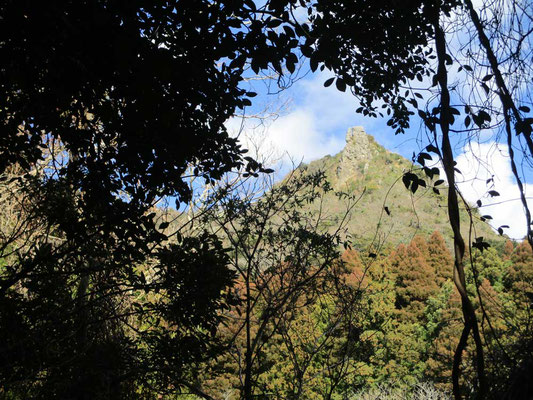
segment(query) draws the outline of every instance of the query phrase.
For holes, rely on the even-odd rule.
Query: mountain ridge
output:
[[[346,229],[358,246],[365,246],[372,242],[377,243],[395,245],[408,242],[418,234],[426,236],[435,231],[441,232],[450,248],[453,238],[447,214],[446,198],[446,190],[440,190],[440,194],[434,193],[431,183],[439,179],[438,175],[430,180],[420,174],[428,183],[427,187],[421,187],[414,193],[406,189],[402,181],[403,175],[407,172],[417,173],[418,167],[400,155],[385,149],[360,125],[348,129],[346,135],[346,146],[337,154],[327,156],[303,165],[299,169],[304,173],[312,173],[320,170],[324,172],[334,190],[361,196],[359,203],[355,206]],[[479,220],[475,222],[473,231],[469,232],[470,223],[466,212],[462,212],[462,231],[465,241],[471,235],[471,241],[480,236],[492,243],[502,243],[505,239],[497,235],[489,225]],[[333,194],[327,193],[322,206],[329,211],[333,228],[340,217],[341,205]],[[310,205],[311,211],[317,206]],[[444,189],[445,184],[438,187]],[[473,216],[478,213],[474,210]]]

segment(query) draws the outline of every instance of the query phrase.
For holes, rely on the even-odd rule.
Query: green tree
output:
[[[436,279],[435,270],[429,266],[422,252],[416,242],[422,243],[427,248],[425,241],[421,238],[411,242],[408,246],[400,245],[390,256],[392,271],[396,277],[397,307],[400,312],[405,314],[407,319],[411,319],[414,322],[421,322],[422,320],[425,303],[429,297],[433,296],[438,290]]]
[[[343,242],[341,234],[348,215],[356,204],[356,200],[339,192],[338,196],[344,200],[346,216],[338,224],[335,233],[328,233],[326,222],[330,222],[326,216],[318,215],[306,210],[305,205],[319,201],[324,194],[332,190],[322,172],[311,174],[301,174],[296,171],[281,183],[270,187],[264,192],[256,193],[257,185],[239,184],[233,191],[222,190],[220,198],[216,205],[204,213],[201,222],[207,229],[217,232],[230,249],[230,264],[237,276],[240,302],[235,307],[235,312],[228,314],[230,329],[234,333],[227,344],[234,360],[240,380],[235,388],[242,399],[249,399],[257,395],[265,395],[274,390],[279,394],[300,398],[307,387],[308,372],[321,349],[332,335],[319,335],[319,331],[309,335],[303,340],[298,340],[293,334],[299,325],[312,322],[301,308],[314,304],[326,289],[329,277],[340,261],[339,247]],[[285,349],[290,359],[280,363],[276,358],[276,347]],[[281,386],[274,388],[263,380],[266,372]],[[269,368],[274,362],[286,375],[281,379],[278,372]]]
[[[12,196],[2,198],[2,209],[14,209],[12,222],[2,221],[0,257],[5,263],[0,270],[1,353],[0,380],[3,387],[25,398],[131,398],[182,390],[198,392],[191,384],[194,364],[209,356],[220,309],[225,307],[227,286],[231,285],[233,273],[227,267],[227,255],[216,236],[200,232],[189,238],[168,228],[170,223],[152,210],[162,198],[175,198],[178,209],[192,197],[186,171],[212,184],[228,172],[241,167],[253,174],[264,170],[255,160],[241,158],[244,151],[228,134],[223,123],[240,109],[250,105],[251,94],[241,87],[244,71],[295,66],[296,55],[291,51],[298,45],[294,32],[278,34],[276,19],[285,16],[283,9],[267,15],[252,2],[171,1],[167,3],[63,0],[49,4],[7,0],[0,7],[0,57],[5,61],[0,69],[0,172]]]

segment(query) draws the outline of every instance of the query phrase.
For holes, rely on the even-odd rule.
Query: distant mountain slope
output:
[[[432,189],[420,187],[414,195],[406,189],[401,179],[404,173],[412,168],[412,163],[401,156],[387,150],[376,142],[372,136],[367,134],[362,127],[353,127],[348,130],[346,137],[346,146],[341,152],[333,156],[328,156],[300,167],[301,171],[313,172],[322,169],[335,190],[357,195],[365,192],[352,214],[348,230],[357,244],[365,245],[375,240],[393,245],[409,242],[415,234],[429,234],[436,230],[443,234],[450,245],[452,241],[452,233],[448,222],[445,185],[441,185],[440,195],[433,193]],[[342,215],[342,203],[332,194],[328,194],[322,207],[329,215],[333,227]],[[503,238],[499,237],[487,224],[477,221],[472,238],[482,236],[489,241],[501,242]],[[464,237],[468,238],[469,222],[464,212],[462,226]],[[310,206],[317,208],[317,204]]]

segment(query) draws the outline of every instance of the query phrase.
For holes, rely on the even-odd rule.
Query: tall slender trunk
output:
[[[244,395],[244,400],[251,400],[252,396],[252,355],[251,332],[251,315],[250,282],[250,269],[248,268],[245,285],[246,285],[246,310],[245,314],[246,336],[245,370]]]
[[[481,46],[485,51],[498,88],[497,92],[503,107],[509,154],[510,155],[512,172],[517,182],[520,192],[521,201],[526,215],[527,233],[527,240],[533,250],[533,237],[532,218],[530,210],[528,206],[523,184],[518,172],[514,158],[514,151],[512,145],[512,140],[513,136],[511,126],[511,115],[514,117],[518,125],[523,124],[524,122],[517,107],[512,98],[499,67],[499,63],[494,52],[477,13],[473,5],[471,0],[465,0],[465,4],[469,12],[472,21],[476,29]],[[533,140],[530,135],[523,133],[531,156],[533,156]]]
[[[446,46],[445,35],[439,23],[439,16],[437,15],[434,22],[435,40],[438,62],[437,79],[441,90],[440,106],[440,119],[439,123],[442,135],[441,149],[442,153],[442,160],[448,183],[448,214],[454,237],[454,282],[461,296],[464,321],[464,327],[455,353],[452,371],[453,391],[455,399],[458,400],[462,399],[459,383],[461,358],[467,343],[468,335],[472,331],[476,347],[476,363],[479,385],[479,390],[478,394],[480,399],[485,397],[486,382],[485,378],[483,349],[477,320],[474,309],[466,291],[464,265],[465,243],[460,231],[460,221],[459,202],[455,185],[454,158],[449,136],[449,129],[451,117],[450,106],[450,94],[448,88],[448,80],[446,66]]]

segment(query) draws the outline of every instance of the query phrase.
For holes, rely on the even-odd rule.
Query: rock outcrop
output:
[[[337,154],[311,162],[305,169],[310,172],[323,171],[334,190],[354,195],[360,200],[351,212],[346,227],[354,242],[361,246],[371,243],[408,243],[416,234],[429,235],[436,230],[441,232],[447,239],[451,247],[452,233],[448,223],[446,193],[442,190],[440,196],[431,190],[431,181],[427,180],[427,188],[422,187],[414,194],[405,188],[401,178],[405,172],[413,168],[412,163],[400,155],[387,150],[361,127],[352,127],[347,131],[345,148]],[[346,203],[330,192],[326,194],[323,201],[309,206],[309,210],[313,212],[328,213],[332,229],[336,229],[336,223],[344,218]],[[501,240],[487,224],[476,224],[477,235],[496,241]],[[467,229],[469,225],[464,212],[463,226]],[[464,232],[466,238],[469,232]]]
[[[372,158],[372,151],[370,137],[365,131],[362,126],[350,127],[346,134],[346,146],[342,151],[340,160],[337,169],[336,174],[339,182],[344,182],[358,173],[364,172],[368,169],[369,163]]]

